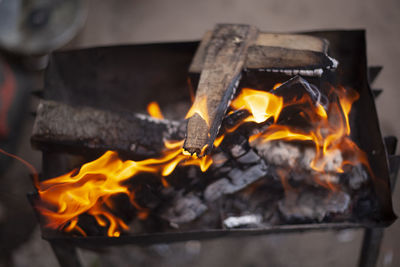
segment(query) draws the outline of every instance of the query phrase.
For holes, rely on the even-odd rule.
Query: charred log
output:
[[[82,153],[82,148],[89,150],[116,150],[132,154],[143,155],[156,154],[160,152],[164,146],[164,139],[175,140],[183,139],[184,134],[181,122],[157,119],[141,114],[131,114],[115,113],[88,107],[74,107],[64,104],[52,101],[42,101],[37,108],[37,115],[33,129],[33,133],[31,139],[33,145],[38,148],[43,149],[51,147],[54,150],[60,149],[64,151]]]
[[[243,66],[246,59],[246,52],[249,45],[257,37],[257,29],[253,27],[244,25],[217,25],[212,35],[206,50],[206,55],[204,60],[204,64],[195,98],[194,106],[205,100],[207,113],[205,118],[201,116],[197,113],[188,120],[187,129],[187,136],[184,144],[184,148],[191,153],[195,153],[200,154],[206,145],[211,148],[220,128],[222,120],[228,107],[230,101],[234,94],[239,82]]]
[[[247,57],[244,67],[247,69],[254,69],[269,70],[274,72],[291,73],[295,71],[299,74],[307,76],[321,76],[321,70],[328,69],[332,69],[337,67],[336,61],[327,56],[327,52],[329,44],[326,39],[314,37],[309,35],[293,34],[259,33],[257,39],[252,42],[247,52]],[[199,73],[203,70],[206,55],[206,51],[212,36],[212,32],[207,32],[203,37],[190,66],[189,73]]]

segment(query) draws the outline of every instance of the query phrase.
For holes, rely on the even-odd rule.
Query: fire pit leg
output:
[[[361,253],[359,260],[359,267],[373,267],[377,266],[381,244],[383,239],[384,229],[382,228],[368,228],[365,229],[362,246]],[[385,144],[389,157],[390,178],[391,186],[392,193],[393,193],[397,178],[400,166],[400,156],[394,156],[396,150],[397,144],[397,138],[390,136],[385,138]]]
[[[60,266],[63,267],[80,267],[82,266],[79,260],[76,249],[75,247],[62,242],[50,242],[50,244],[56,256]]]
[[[383,229],[379,228],[374,229],[372,228],[369,228],[365,229],[361,253],[359,260],[359,267],[374,267],[377,265],[377,261],[379,256],[379,252],[381,244],[383,237]]]

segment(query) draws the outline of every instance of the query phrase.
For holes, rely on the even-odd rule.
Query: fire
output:
[[[210,123],[209,118],[207,103],[207,96],[205,95],[199,97],[198,98],[197,96],[193,104],[189,110],[185,118],[186,119],[187,119],[197,114],[205,121],[208,127],[210,127]]]
[[[146,208],[140,206],[135,200],[135,188],[131,188],[126,182],[140,173],[152,173],[160,178],[160,183],[166,187],[170,186],[166,177],[172,174],[177,167],[192,165],[197,166],[205,173],[213,163],[210,155],[203,156],[191,155],[182,149],[184,140],[180,141],[165,141],[165,149],[159,158],[151,158],[139,161],[128,160],[122,161],[116,152],[109,151],[96,160],[85,164],[78,170],[74,170],[64,175],[41,182],[37,184],[40,200],[37,208],[47,221],[47,227],[86,235],[85,231],[79,226],[80,215],[85,214],[92,215],[99,225],[106,228],[109,237],[119,237],[122,231],[130,229],[124,221],[114,214],[114,208],[113,196],[121,194],[128,197],[132,205],[137,211],[138,218],[145,219],[149,212]],[[244,120],[219,135],[214,142],[214,147],[218,148],[223,142],[225,137],[245,122],[251,122],[261,124],[273,117],[272,124],[264,130],[249,137],[250,145],[277,140],[305,142],[312,145],[315,151],[315,155],[309,166],[317,173],[324,174],[327,162],[339,152],[346,155],[340,165],[333,170],[338,173],[343,172],[346,165],[364,164],[371,173],[366,155],[350,138],[350,129],[349,116],[353,103],[358,99],[358,95],[355,91],[339,87],[331,90],[338,101],[332,101],[326,109],[320,102],[314,103],[310,95],[304,94],[301,98],[285,102],[284,98],[275,94],[282,84],[278,84],[269,92],[243,88],[239,94],[231,103],[230,108],[232,112],[242,109],[247,110],[249,114]],[[302,111],[298,113],[312,126],[304,129],[288,125],[280,124],[280,115],[285,108],[297,105]],[[209,127],[206,96],[196,99],[186,116],[188,118],[196,114],[202,117]],[[157,103],[153,102],[148,105],[148,113],[155,118],[163,118],[161,111]],[[285,188],[290,190],[291,186],[286,178],[287,172],[282,170],[278,174]],[[335,186],[327,182],[316,180],[319,184],[327,187],[331,190],[335,190]]]
[[[179,165],[185,166],[190,165],[197,165],[204,172],[209,168],[212,163],[212,159],[208,156],[200,158],[190,156],[183,153],[183,141],[165,142],[165,150],[160,158],[152,158],[139,161],[134,161],[130,160],[122,161],[116,152],[108,151],[98,159],[85,164],[78,170],[74,170],[66,174],[55,178],[40,182],[38,186],[38,191],[40,198],[40,202],[37,208],[40,212],[47,220],[46,226],[53,229],[62,229],[67,232],[76,232],[86,236],[86,234],[79,226],[79,215],[86,213],[93,216],[99,225],[104,227],[108,226],[108,236],[113,237],[118,237],[122,230],[130,229],[125,222],[113,214],[112,210],[113,204],[112,197],[119,194],[124,194],[128,196],[132,205],[137,209],[139,218],[143,218],[147,217],[147,211],[135,202],[134,191],[123,183],[140,173],[152,173],[160,176],[164,186],[169,186],[164,177],[169,176],[174,170]]]
[[[147,107],[147,110],[150,116],[156,118],[161,119],[165,118],[164,117],[159,106],[157,102],[153,101],[149,103]]]
[[[319,103],[313,105],[310,96],[305,94],[301,99],[281,105],[280,101],[278,107],[284,107],[309,103],[308,107],[302,109],[301,115],[311,123],[313,129],[305,131],[292,126],[274,123],[264,131],[253,135],[249,137],[249,142],[254,144],[276,140],[295,141],[302,141],[313,142],[315,149],[315,156],[310,165],[313,170],[320,173],[324,173],[327,162],[330,161],[337,151],[348,154],[347,158],[343,161],[342,165],[336,168],[334,172],[342,173],[345,165],[354,165],[358,163],[362,163],[369,169],[368,161],[365,154],[350,138],[349,114],[351,110],[352,105],[359,97],[358,93],[353,90],[340,87],[332,90],[338,97],[338,101],[331,103],[328,111]],[[252,98],[247,97],[248,93],[243,93],[232,103],[232,107],[236,108],[240,106],[247,109],[251,113],[250,117],[250,121],[254,121],[252,117],[261,117],[264,115],[267,120],[270,113],[265,106],[261,109],[254,108],[253,99],[258,97],[263,98],[270,97],[263,103],[269,103],[278,98],[274,95],[266,92],[251,90]],[[275,123],[280,114],[279,112],[273,115]],[[262,115],[256,114],[263,109],[267,110]]]
[[[267,121],[270,117],[274,117],[275,122],[276,121],[282,109],[283,105],[283,98],[268,92],[250,89],[248,88],[243,88],[239,96],[230,104],[233,109],[246,109],[252,114],[244,121],[252,121],[257,123],[261,123]]]

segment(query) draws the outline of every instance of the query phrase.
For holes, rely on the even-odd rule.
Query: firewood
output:
[[[240,79],[242,69],[244,65],[246,57],[246,52],[249,45],[257,36],[257,29],[253,27],[245,25],[234,25],[218,24],[214,30],[206,50],[203,68],[196,93],[194,105],[198,105],[205,99],[207,114],[200,114],[196,113],[188,120],[187,129],[187,135],[183,148],[192,154],[196,152],[199,156],[206,145],[210,149],[216,137],[230,100],[233,96]]]
[[[308,35],[296,34],[266,33],[259,33],[257,39],[252,42],[247,52],[247,57],[243,68],[250,69],[274,70],[274,72],[283,72],[286,70],[295,70],[302,71],[300,74],[307,76],[316,76],[320,73],[314,73],[314,70],[334,68],[337,66],[337,62],[326,54],[330,43],[325,39]],[[189,73],[200,73],[204,65],[206,54],[206,50],[209,44],[213,32],[207,32],[203,37],[190,66]],[[298,72],[293,74],[299,74]]]
[[[299,74],[305,76],[321,76],[324,69],[328,69],[337,67],[335,61],[327,56],[323,53],[319,52],[284,48],[280,47],[271,47],[254,45],[249,47],[246,67],[249,69],[257,69],[266,71],[283,72],[289,75],[294,75]]]
[[[173,139],[182,140],[184,135],[183,132],[184,127],[181,127],[181,122],[153,118],[144,114],[116,113],[111,112],[88,107],[73,107],[69,105],[53,101],[48,101],[42,100],[37,109],[37,115],[33,129],[31,140],[34,146],[41,149],[45,149],[51,147],[53,149],[61,148],[65,151],[82,153],[82,149],[91,150],[117,150],[134,154],[159,153],[164,146],[164,139],[175,140]]]

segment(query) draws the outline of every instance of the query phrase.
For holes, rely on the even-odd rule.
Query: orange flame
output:
[[[191,117],[196,114],[198,114],[206,123],[209,128],[210,126],[209,117],[207,103],[207,97],[206,95],[202,95],[204,96],[196,97],[194,102],[190,109],[189,110],[185,118],[186,119],[190,118]]]
[[[46,226],[53,229],[62,229],[68,232],[75,231],[83,235],[87,235],[78,225],[79,219],[79,215],[86,213],[93,216],[99,225],[106,227],[108,224],[108,236],[113,237],[118,237],[122,230],[130,229],[125,222],[112,213],[112,209],[113,203],[111,197],[118,194],[124,194],[128,196],[132,204],[139,212],[139,217],[143,218],[147,217],[147,211],[136,203],[134,199],[134,193],[123,182],[128,180],[140,173],[152,173],[160,175],[162,178],[170,175],[178,165],[186,166],[189,165],[197,165],[204,172],[209,168],[212,163],[211,157],[207,156],[201,158],[193,157],[183,154],[183,141],[165,142],[166,149],[160,158],[152,158],[139,161],[134,161],[130,160],[122,161],[116,152],[108,151],[98,159],[83,165],[79,171],[74,170],[64,175],[48,180],[39,183],[38,190],[41,201],[37,208],[40,212],[47,220]],[[168,185],[167,180],[161,180],[165,187]]]
[[[273,86],[273,90],[275,90],[283,84],[281,83],[277,83]]]
[[[154,102],[150,102],[147,107],[147,110],[150,116],[156,118],[160,119],[164,119],[164,117],[159,106],[157,102],[153,101]]]

